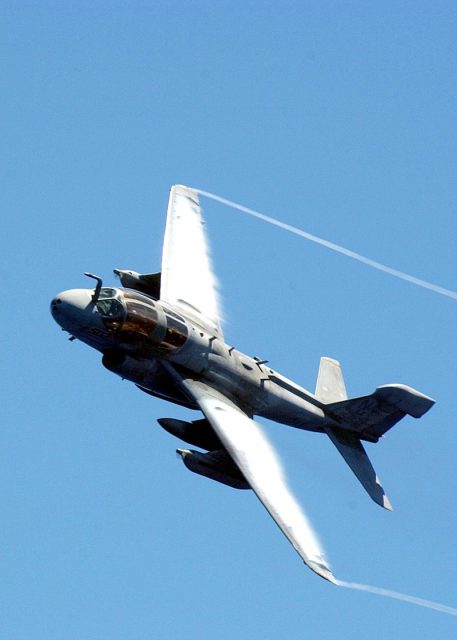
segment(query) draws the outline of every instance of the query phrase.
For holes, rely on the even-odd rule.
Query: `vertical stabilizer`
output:
[[[347,395],[344,381],[339,361],[326,357],[321,357],[320,364],[316,386],[315,395],[318,400],[326,404],[342,401],[347,399]]]

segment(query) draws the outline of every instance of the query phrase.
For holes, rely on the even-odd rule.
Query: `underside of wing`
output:
[[[300,506],[288,487],[278,457],[263,432],[260,426],[230,400],[201,382],[182,378],[182,386],[200,407],[222,443],[257,496],[281,530],[307,565],[320,576],[332,582],[334,579],[318,540]]]
[[[179,308],[188,316],[192,316],[209,331],[218,336],[222,336],[221,325],[221,316],[217,281],[212,269],[207,239],[197,191],[181,185],[174,185],[170,193],[162,258],[161,299]]]

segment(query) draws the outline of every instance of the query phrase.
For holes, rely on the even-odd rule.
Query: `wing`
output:
[[[171,188],[168,207],[162,259],[161,292],[161,300],[179,308],[187,315],[192,316],[209,331],[222,337],[220,310],[217,281],[212,270],[208,244],[207,240],[197,192],[182,185],[176,185]]]
[[[281,530],[307,565],[320,576],[332,582],[335,581],[318,541],[301,508],[287,486],[278,457],[258,424],[248,416],[230,400],[201,382],[190,379],[180,379],[186,391],[197,403],[257,496]]]

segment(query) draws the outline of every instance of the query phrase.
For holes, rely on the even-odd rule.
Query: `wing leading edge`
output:
[[[183,185],[176,185],[171,188],[168,207],[162,258],[161,300],[181,308],[184,313],[192,316],[209,331],[221,337],[221,316],[217,280],[212,269],[209,248],[197,192]]]
[[[288,487],[277,455],[258,424],[248,416],[230,400],[201,382],[191,379],[180,378],[185,390],[196,402],[255,493],[265,508],[303,560],[312,570],[325,579],[331,582],[335,581],[316,536],[300,506]]]

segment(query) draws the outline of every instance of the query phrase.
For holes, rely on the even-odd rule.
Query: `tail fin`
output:
[[[344,381],[341,370],[340,363],[333,359],[326,357],[321,357],[320,364],[316,386],[315,395],[320,401],[326,404],[346,400],[347,396]]]
[[[389,429],[407,414],[419,419],[435,403],[432,399],[405,385],[385,385],[377,388],[373,394],[359,398],[347,399],[345,387],[340,366],[337,361],[323,357],[320,364],[315,395],[318,400],[323,403],[328,423],[325,429],[333,443],[367,492],[374,501],[387,509],[393,510],[390,504],[360,440],[375,442]]]

